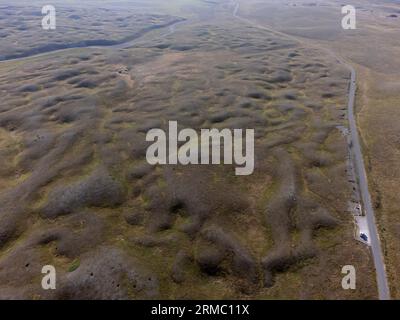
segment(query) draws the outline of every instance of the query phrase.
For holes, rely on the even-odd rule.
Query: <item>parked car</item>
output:
[[[360,238],[366,242],[368,241],[368,236],[366,234],[362,233],[360,234]]]

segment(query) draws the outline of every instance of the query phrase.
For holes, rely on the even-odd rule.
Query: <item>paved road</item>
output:
[[[362,200],[368,224],[370,239],[372,253],[376,270],[377,282],[379,294],[379,298],[382,300],[386,300],[390,299],[390,293],[388,284],[383,256],[380,243],[378,231],[376,225],[375,217],[370,194],[368,187],[368,183],[359,137],[355,116],[354,107],[356,92],[356,71],[352,66],[347,65],[351,72],[351,80],[349,88],[348,113],[352,145],[351,150],[358,180]]]
[[[379,299],[384,300],[390,300],[390,292],[387,279],[383,255],[382,253],[378,231],[376,225],[375,217],[370,194],[369,192],[367,176],[363,159],[358,131],[355,116],[354,107],[356,92],[356,70],[349,64],[330,50],[325,49],[328,53],[330,55],[336,58],[337,62],[341,63],[349,69],[351,73],[351,80],[349,88],[348,107],[348,114],[351,138],[351,151],[353,159],[353,164],[355,167],[362,200],[368,224],[372,252],[376,273]],[[269,31],[275,34],[280,35],[298,42],[302,41],[295,37],[255,23],[238,15],[240,7],[240,3],[236,3],[232,2],[234,5],[233,17],[252,25],[255,27]]]

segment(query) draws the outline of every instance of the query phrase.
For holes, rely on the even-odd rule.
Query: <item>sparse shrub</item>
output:
[[[48,195],[48,201],[41,210],[44,217],[50,218],[54,218],[58,216],[67,214],[86,206],[103,207],[113,207],[122,203],[125,197],[123,187],[103,169],[98,169],[90,176],[80,181],[73,184],[56,188]]]

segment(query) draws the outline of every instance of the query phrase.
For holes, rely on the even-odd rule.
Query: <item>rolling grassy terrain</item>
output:
[[[316,48],[233,19],[231,1],[174,1],[168,9],[153,3],[154,7],[145,8],[140,0],[119,3],[114,16],[132,17],[140,11],[146,25],[155,19],[170,19],[172,14],[189,20],[168,34],[159,30],[147,33],[129,48],[80,48],[17,61],[0,63],[0,160],[0,298],[61,299],[192,298],[271,299],[281,298],[300,299],[376,298],[375,276],[369,250],[353,239],[353,219],[347,208],[353,190],[347,180],[347,144],[338,127],[347,125],[346,108],[349,73],[336,61]],[[153,128],[166,128],[171,120],[178,121],[180,128],[255,129],[255,172],[250,177],[235,176],[232,166],[149,166],[146,161],[146,132]],[[117,39],[138,31],[144,25],[128,17],[125,28],[118,28],[118,20],[113,18],[108,23],[96,18],[107,39]],[[43,291],[40,287],[42,265],[55,265],[58,277],[57,291]],[[350,264],[356,266],[358,283],[356,291],[346,291],[341,288],[342,266]],[[87,30],[78,37],[98,38],[98,28],[94,33]],[[70,41],[76,34],[64,34],[60,41]],[[1,42],[0,51],[11,50]],[[83,5],[70,9],[80,13]],[[36,46],[40,41],[28,42],[27,46]],[[11,26],[5,17],[0,23]]]
[[[392,298],[399,298],[399,267],[400,258],[399,235],[399,205],[397,187],[400,178],[399,151],[399,96],[400,88],[398,76],[400,70],[399,49],[400,39],[398,32],[400,21],[400,7],[398,1],[354,1],[353,5],[357,8],[357,29],[346,31],[340,28],[342,1],[324,1],[305,3],[301,1],[288,1],[283,7],[276,1],[269,1],[248,1],[242,3],[242,14],[262,24],[296,37],[306,44],[331,50],[345,59],[356,68],[358,76],[357,106],[356,110],[359,129],[363,142],[363,152],[367,166],[369,182],[374,204],[391,290]]]

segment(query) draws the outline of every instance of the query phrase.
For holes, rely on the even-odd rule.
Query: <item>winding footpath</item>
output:
[[[333,57],[350,71],[351,75],[348,97],[348,116],[351,139],[351,144],[350,149],[354,166],[355,166],[358,183],[364,208],[369,230],[372,254],[376,271],[376,275],[379,298],[381,300],[390,300],[390,292],[386,272],[385,265],[378,232],[370,193],[369,193],[367,176],[356,122],[354,105],[356,94],[356,72],[354,68],[344,60],[328,49],[318,47],[318,49],[327,51],[327,53]],[[240,3],[234,4],[233,17],[257,28],[269,31],[274,34],[282,36],[293,40],[297,42],[301,42],[301,40],[293,36],[274,30],[262,25],[260,25],[238,15]]]

